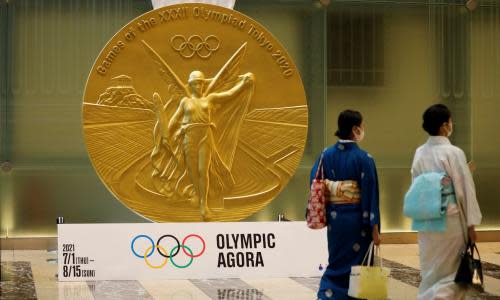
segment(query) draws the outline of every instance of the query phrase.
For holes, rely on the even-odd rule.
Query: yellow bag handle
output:
[[[361,265],[365,265],[365,261],[367,267],[370,261],[371,263],[373,255],[378,256],[379,258],[379,263],[380,267],[383,267],[383,264],[381,252],[381,247],[376,245],[375,246],[373,240],[370,244],[369,248],[365,255],[361,264]],[[375,258],[374,261],[374,265],[376,265],[375,262]],[[368,256],[368,261],[366,260],[367,258]]]

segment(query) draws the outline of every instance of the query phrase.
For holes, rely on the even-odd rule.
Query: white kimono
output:
[[[453,282],[460,260],[460,253],[465,247],[465,237],[467,232],[462,223],[457,205],[449,204],[447,212],[447,228],[445,232],[420,232],[418,238],[419,242],[421,275],[422,279],[419,289],[418,300],[448,299],[453,300],[465,298],[465,291]],[[457,203],[462,203],[466,220],[468,226],[480,224],[482,217],[476,197],[475,188],[471,173],[467,164],[464,152],[459,148],[450,144],[448,138],[440,136],[431,136],[426,143],[418,148],[415,154],[411,172],[413,179],[425,172],[438,171],[446,172],[452,179],[456,195]]]

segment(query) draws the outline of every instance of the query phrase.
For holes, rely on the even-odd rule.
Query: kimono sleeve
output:
[[[467,164],[465,155],[461,149],[456,148],[452,156],[453,161],[450,161],[450,175],[452,179],[458,201],[460,201],[464,206],[465,214],[468,226],[477,225],[481,224],[482,217],[476,195],[475,185],[469,168]]]
[[[415,178],[419,176],[422,172],[420,166],[420,149],[418,149],[415,151],[414,158],[412,164],[411,171],[412,183],[415,179]]]
[[[361,199],[361,206],[362,210],[363,224],[369,225],[372,227],[376,224],[378,224],[380,229],[379,195],[378,178],[375,163],[372,157],[367,154],[366,153],[366,157],[363,161],[362,166],[362,172],[360,177]]]

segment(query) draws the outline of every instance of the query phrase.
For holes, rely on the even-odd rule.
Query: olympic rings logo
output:
[[[131,252],[137,257],[144,260],[148,267],[155,269],[163,268],[169,261],[177,268],[181,268],[181,269],[189,267],[193,262],[194,258],[200,257],[205,251],[206,247],[204,239],[200,236],[196,234],[189,234],[182,240],[182,244],[175,236],[169,234],[161,236],[155,244],[152,238],[143,234],[141,234],[134,237],[131,242]],[[186,242],[192,238],[196,238],[200,240],[202,244],[202,249],[196,254],[194,254],[191,248],[186,245]],[[152,244],[142,252],[138,253],[135,247],[136,241],[139,239],[146,239]],[[159,265],[153,265],[148,259],[155,251],[165,259]],[[189,262],[183,265],[176,263],[173,258],[179,254],[180,250],[189,258]],[[167,238],[172,239],[177,245],[175,246],[169,251],[162,246],[160,244],[162,240]]]
[[[179,53],[182,57],[187,58],[192,58],[196,53],[201,59],[206,59],[211,56],[211,54],[219,49],[220,42],[218,38],[214,35],[210,35],[203,39],[200,35],[192,35],[187,39],[182,35],[176,35],[171,38],[170,42],[173,49]]]

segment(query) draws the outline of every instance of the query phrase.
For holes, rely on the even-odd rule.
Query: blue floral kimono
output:
[[[329,201],[326,208],[327,216],[327,231],[329,258],[328,266],[322,276],[318,293],[318,299],[352,299],[347,296],[351,266],[360,264],[372,240],[372,226],[378,223],[380,229],[379,198],[378,179],[374,159],[366,152],[360,149],[356,143],[348,141],[340,141],[325,150],[323,160],[324,178],[334,181],[355,180],[360,188],[361,202],[356,204],[334,204]],[[319,160],[318,158],[311,172],[311,182],[315,175]]]

